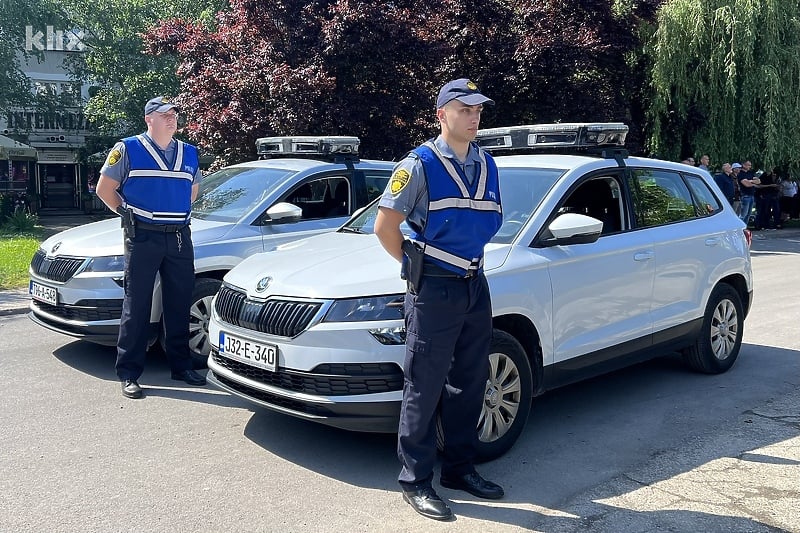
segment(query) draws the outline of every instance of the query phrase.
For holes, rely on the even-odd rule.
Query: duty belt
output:
[[[477,276],[478,272],[477,270],[470,270],[464,274],[460,274],[431,263],[424,263],[422,276],[461,279],[468,279]]]
[[[178,232],[189,225],[189,223],[177,224],[155,224],[144,222],[140,220],[136,220],[136,225],[137,229],[141,229],[151,231],[170,233]]]

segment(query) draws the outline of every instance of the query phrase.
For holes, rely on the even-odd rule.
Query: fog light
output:
[[[400,345],[405,344],[406,336],[405,328],[401,326],[396,327],[370,329],[369,333],[373,335],[381,344],[388,345]]]

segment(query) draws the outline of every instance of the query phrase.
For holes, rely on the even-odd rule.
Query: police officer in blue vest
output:
[[[194,256],[189,225],[191,204],[196,197],[201,177],[197,150],[195,146],[173,139],[177,126],[177,107],[165,97],[156,97],[147,102],[143,111],[148,132],[124,139],[114,146],[103,165],[96,192],[108,207],[122,216],[125,230],[124,297],[117,348],[116,371],[122,385],[122,394],[129,398],[141,398],[142,390],[138,383],[144,367],[153,290],[156,273],[160,273],[165,334],[165,348],[172,369],[171,378],[192,385],[205,385],[206,379],[194,370],[189,350],[189,313],[194,282]]]
[[[435,110],[442,134],[413,150],[395,169],[381,201],[374,229],[384,248],[401,263],[408,288],[405,300],[406,343],[405,376],[398,440],[398,454],[402,467],[399,478],[404,500],[423,516],[439,520],[452,519],[452,511],[431,486],[436,455],[436,415],[441,417],[444,438],[440,482],[443,487],[462,490],[481,498],[498,499],[504,496],[503,488],[481,477],[474,469],[478,419],[482,408],[489,369],[488,358],[492,332],[491,301],[483,269],[483,249],[501,226],[502,218],[498,173],[492,158],[474,143],[484,104],[495,104],[469,79],[458,79],[445,84],[439,92]],[[407,242],[398,226],[405,220],[413,231]]]

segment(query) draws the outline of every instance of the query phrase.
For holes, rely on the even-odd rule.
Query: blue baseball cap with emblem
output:
[[[494,101],[480,93],[476,84],[470,80],[465,78],[450,81],[441,88],[437,99],[436,108],[441,108],[449,102],[453,100],[457,100],[467,105],[474,105],[485,104],[494,105]]]
[[[163,96],[159,96],[148,101],[146,104],[144,109],[145,115],[149,115],[153,112],[163,113],[178,107],[168,98]]]

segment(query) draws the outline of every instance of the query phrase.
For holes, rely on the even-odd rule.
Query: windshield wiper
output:
[[[344,226],[338,231],[344,232],[362,234],[366,234],[366,232],[365,232],[359,228],[348,226]]]

